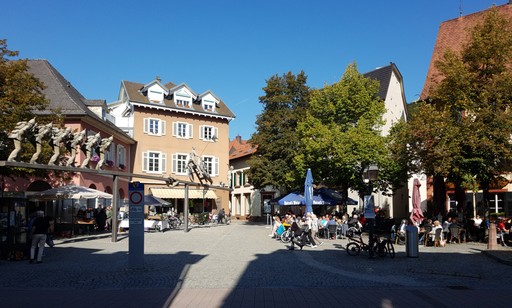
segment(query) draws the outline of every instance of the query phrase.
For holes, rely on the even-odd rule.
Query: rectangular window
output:
[[[190,101],[181,99],[176,99],[176,104],[179,108],[180,107],[190,108]]]
[[[143,153],[143,168],[142,168],[144,172],[153,173],[162,173],[166,171],[166,154],[161,152],[157,152],[149,151]]]
[[[172,163],[173,169],[172,167],[172,172],[176,174],[185,175],[187,172],[187,168],[188,154],[178,153],[174,154],[173,155],[173,159]]]
[[[125,147],[121,145],[117,145],[117,160],[118,166],[124,169],[126,162],[126,149]]]
[[[192,128],[192,124],[190,124],[182,122],[174,122],[173,125],[173,136],[180,138],[188,139],[192,138],[192,133],[193,129]]]
[[[214,103],[208,102],[204,102],[203,106],[204,110],[212,112],[213,110],[214,112]]]
[[[209,156],[203,156],[202,159],[204,163],[206,170],[210,175],[211,176],[218,176],[219,174],[219,161],[217,157]]]
[[[153,118],[144,118],[144,133],[151,135],[160,136],[165,135],[166,127],[166,122],[162,120]]]
[[[201,125],[201,139],[207,141],[214,141],[214,135],[217,139],[218,135],[218,131],[216,127],[203,125],[202,127]]]

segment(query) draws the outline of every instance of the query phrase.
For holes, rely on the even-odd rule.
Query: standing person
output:
[[[218,213],[218,223],[222,223],[224,218],[225,214],[224,208],[221,208]]]
[[[106,212],[106,222],[107,230],[110,231],[111,231],[112,227],[112,207],[110,206],[109,205],[106,209],[105,214]]]
[[[47,219],[44,218],[44,211],[37,211],[36,216],[33,222],[32,227],[31,235],[32,239],[32,243],[30,253],[30,263],[34,262],[36,246],[37,248],[38,246],[37,263],[42,263],[42,257],[45,244],[49,227],[49,223]]]

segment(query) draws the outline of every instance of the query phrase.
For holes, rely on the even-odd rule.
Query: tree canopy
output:
[[[447,179],[455,184],[456,189],[463,192],[464,188],[475,187],[475,180],[480,183],[480,187],[486,190],[491,182],[502,173],[510,171],[509,163],[512,156],[512,119],[511,115],[512,89],[512,20],[499,14],[496,8],[492,8],[484,14],[483,22],[470,29],[470,38],[459,53],[448,50],[440,61],[435,64],[443,79],[433,87],[431,97],[419,105],[416,115],[403,128],[392,131],[396,144],[401,142],[409,146],[400,155],[408,158],[410,170],[422,171],[431,176]],[[437,210],[444,211],[443,204],[437,204]],[[463,200],[459,200],[459,204],[464,204]]]
[[[304,174],[308,167],[314,170],[315,181],[320,182],[330,187],[339,188],[346,196],[349,188],[357,190],[364,196],[365,188],[362,179],[363,170],[370,165],[374,164],[380,167],[379,186],[383,191],[391,182],[395,182],[393,178],[395,174],[385,140],[380,131],[383,124],[383,115],[385,111],[384,103],[378,96],[379,85],[378,81],[366,78],[357,71],[356,64],[350,64],[339,82],[313,91],[305,115],[298,124],[297,133],[299,137],[300,151],[295,152],[294,163],[298,174]]]
[[[251,167],[248,173],[251,183],[256,187],[263,187],[267,185],[272,185],[284,192],[300,186],[299,180],[294,177],[293,157],[298,150],[298,137],[296,133],[296,129],[299,119],[303,117],[309,99],[310,89],[306,84],[308,78],[303,71],[297,75],[290,72],[281,76],[275,75],[268,79],[266,85],[263,89],[265,94],[258,99],[263,106],[263,111],[257,118],[256,122],[257,128],[249,141],[257,147],[257,153],[251,157],[249,163]]]

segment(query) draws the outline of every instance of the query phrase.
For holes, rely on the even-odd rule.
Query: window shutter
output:
[[[161,170],[159,170],[163,173],[167,172],[166,171],[166,153],[162,153],[161,156]]]
[[[218,135],[218,131],[217,127],[214,127],[213,132],[214,132],[212,137],[215,136],[218,138],[219,136]]]
[[[204,138],[204,127],[202,124],[200,127],[200,139],[203,140]]]
[[[186,125],[188,126],[187,132],[189,140],[190,139],[194,138],[193,137],[193,125],[191,124]]]
[[[177,122],[172,122],[172,136],[176,136],[177,135],[178,125],[177,127]]]
[[[148,118],[144,118],[144,125],[143,132],[147,134],[148,132],[149,123],[149,119]]]
[[[172,157],[172,168],[171,173],[177,173],[177,154],[173,154]]]
[[[147,172],[148,166],[148,154],[147,152],[143,152],[143,156],[142,169],[143,172]]]
[[[161,135],[166,135],[166,121],[162,120],[160,121],[161,123],[162,128],[161,131]]]
[[[219,174],[219,158],[217,157],[215,157],[214,162],[214,176],[218,176]]]

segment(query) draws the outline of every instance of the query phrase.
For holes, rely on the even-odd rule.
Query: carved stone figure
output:
[[[64,129],[53,128],[52,132],[52,136],[50,142],[50,144],[53,148],[54,153],[49,162],[48,161],[48,165],[55,165],[55,163],[59,157],[60,155],[60,147],[62,143],[66,144],[67,141],[72,137],[71,128],[68,127]]]
[[[81,147],[86,138],[86,131],[85,129],[81,131],[73,133],[72,138],[68,139],[65,145],[71,156],[70,157],[67,162],[66,166],[70,166],[75,167],[75,160],[77,153],[77,148]]]
[[[100,144],[99,145],[96,149],[96,152],[99,153],[100,161],[99,159],[96,169],[99,169],[98,170],[102,168],[105,162],[105,152],[110,146],[113,140],[113,136],[110,136],[112,137],[102,139]]]
[[[53,123],[49,123],[45,125],[41,125],[37,126],[37,129],[33,139],[32,142],[36,149],[36,151],[33,155],[30,161],[30,163],[37,163],[37,161],[42,150],[42,144],[43,140],[47,140],[52,137],[51,136]]]
[[[18,155],[21,149],[21,144],[25,139],[29,139],[34,134],[34,130],[36,125],[35,118],[31,119],[32,120],[18,122],[13,130],[9,135],[8,138],[13,139],[14,145],[14,149],[9,156],[7,160],[11,162],[15,162]]]
[[[88,136],[86,142],[82,146],[82,150],[86,155],[86,156],[85,160],[81,163],[81,168],[89,168],[89,163],[92,157],[93,153],[98,146],[101,141],[101,138],[99,133],[95,134],[97,135]]]

